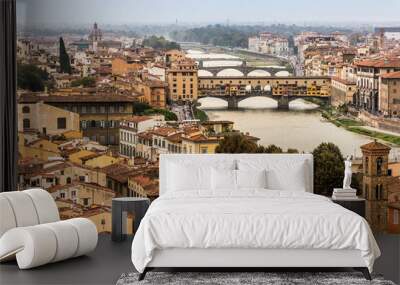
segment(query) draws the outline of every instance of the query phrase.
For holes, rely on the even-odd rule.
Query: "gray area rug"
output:
[[[316,273],[308,272],[268,272],[264,273],[260,272],[242,272],[244,273],[220,272],[211,273],[205,272],[148,272],[144,280],[138,281],[138,273],[133,273],[123,274],[117,282],[117,285],[134,285],[138,284],[142,285],[151,284],[164,285],[162,284],[181,285],[189,284],[238,285],[254,284],[293,285],[301,284],[348,285],[368,284],[385,285],[396,285],[393,282],[385,280],[380,276],[373,275],[373,281],[366,280],[360,272],[320,272]]]

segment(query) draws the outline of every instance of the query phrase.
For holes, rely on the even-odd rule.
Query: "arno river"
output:
[[[235,122],[235,128],[243,132],[248,132],[252,135],[260,138],[259,143],[263,145],[275,144],[285,150],[288,148],[295,148],[301,151],[310,152],[322,142],[332,142],[338,145],[344,155],[354,155],[361,157],[360,145],[373,141],[373,139],[350,132],[342,128],[338,128],[333,124],[325,121],[321,116],[320,112],[314,109],[316,106],[301,100],[297,100],[290,103],[291,111],[279,111],[275,109],[276,103],[272,99],[262,98],[251,98],[241,102],[238,106],[244,108],[237,110],[224,110],[225,102],[219,99],[209,98],[203,98],[198,101],[202,104],[201,108],[208,114],[210,120],[229,120]],[[398,148],[390,153],[392,158],[396,155],[400,155],[400,149]]]

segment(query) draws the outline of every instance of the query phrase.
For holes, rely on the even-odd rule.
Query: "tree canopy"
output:
[[[95,87],[96,85],[96,79],[92,77],[85,77],[80,79],[72,81],[71,84],[72,87],[76,87],[80,86],[87,87]]]
[[[62,73],[66,73],[70,74],[72,73],[72,69],[70,63],[70,59],[65,47],[65,45],[62,37],[60,37],[59,42],[59,53],[60,71]]]
[[[257,144],[249,140],[243,135],[239,133],[237,134],[231,134],[224,136],[224,139],[220,142],[215,151],[217,153],[256,153],[258,148]]]
[[[152,108],[149,104],[141,102],[135,102],[133,107],[134,109],[134,113],[137,115],[154,115],[159,114],[164,116],[165,120],[170,121],[177,121],[178,119],[175,113],[172,112],[168,110],[156,108]]]
[[[334,143],[322,143],[313,151],[314,161],[314,193],[331,197],[333,189],[342,187],[342,185],[344,174],[344,159],[340,150]],[[245,137],[243,134],[238,133],[234,134],[226,135],[216,148],[216,153],[283,153],[283,149],[275,145],[263,146],[259,146]],[[353,175],[352,186],[357,189],[359,182],[357,178]],[[298,153],[298,150],[289,148],[286,153]]]
[[[18,64],[17,69],[17,84],[18,88],[33,91],[33,92],[44,91],[45,86],[49,84],[49,75],[46,71],[41,69],[37,66],[32,64]]]
[[[262,146],[260,146],[258,147],[257,152],[260,153],[283,153],[283,149],[273,144],[270,145],[266,147]]]
[[[341,188],[344,176],[344,159],[340,150],[335,144],[331,143],[321,143],[318,147],[314,149],[313,153],[314,159],[314,193],[323,195],[327,196],[331,196],[334,188]]]
[[[200,27],[182,31],[172,33],[173,38],[178,40],[185,41],[190,41],[199,42],[205,44],[210,44],[218,46],[235,47],[240,47],[247,48],[248,38],[249,34],[236,28],[232,27],[222,26],[224,25],[209,25],[205,27]]]
[[[209,25],[201,27],[175,30],[170,33],[171,38],[177,41],[199,42],[203,44],[210,44],[219,46],[248,48],[248,37],[257,35],[261,32],[269,32],[278,34],[289,37],[298,34],[302,32],[309,31],[309,27],[303,26],[279,24],[265,25],[226,25],[217,24],[213,25]],[[316,32],[324,34],[336,31],[345,32],[350,32],[350,30],[333,26],[332,27],[326,26],[316,26],[312,28]],[[294,44],[292,39],[289,38],[290,45]]]
[[[257,144],[247,138],[247,137],[240,133],[231,133],[224,136],[224,138],[219,144],[216,149],[216,153],[284,153],[284,151],[279,147],[273,144],[266,147]],[[288,149],[287,153],[298,153],[298,151],[294,149]]]
[[[171,41],[166,40],[163,36],[159,37],[153,35],[153,36],[150,37],[143,40],[143,45],[145,46],[155,48],[153,49],[163,50],[180,49],[180,45],[178,43]]]

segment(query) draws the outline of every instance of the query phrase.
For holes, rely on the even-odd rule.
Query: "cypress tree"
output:
[[[69,56],[66,51],[64,42],[62,37],[60,37],[59,52],[60,71],[62,73],[66,73],[71,74],[72,71],[71,68]]]

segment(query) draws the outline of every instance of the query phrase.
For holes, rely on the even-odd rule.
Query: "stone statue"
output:
[[[344,161],[345,165],[344,177],[343,184],[343,188],[344,190],[353,189],[351,188],[352,172],[352,160],[351,162],[352,156],[348,156],[346,160]]]

